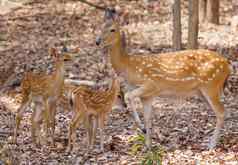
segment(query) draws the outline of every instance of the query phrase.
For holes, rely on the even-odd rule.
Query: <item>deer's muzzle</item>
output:
[[[96,45],[99,46],[101,42],[101,38],[99,37],[97,37],[96,40]]]

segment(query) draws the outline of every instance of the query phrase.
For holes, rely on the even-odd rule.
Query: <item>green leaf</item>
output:
[[[128,142],[142,142],[144,145],[145,141],[145,138],[143,134],[138,134],[135,136],[133,136],[129,138]]]

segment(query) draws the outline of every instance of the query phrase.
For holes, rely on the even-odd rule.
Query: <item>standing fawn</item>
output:
[[[133,115],[137,124],[146,132],[146,144],[149,149],[151,146],[151,126],[152,100],[157,96],[165,95],[168,96],[174,95],[179,96],[189,96],[192,94],[201,94],[208,102],[215,113],[217,121],[215,130],[208,146],[210,148],[214,148],[216,145],[219,138],[220,130],[224,124],[224,108],[220,100],[220,96],[222,92],[224,84],[230,73],[230,70],[228,62],[224,57],[215,52],[207,50],[187,50],[168,53],[164,53],[157,55],[128,55],[123,46],[122,45],[122,41],[120,29],[115,11],[107,10],[105,15],[108,17],[105,22],[101,35],[97,37],[96,44],[99,45],[107,46],[109,51],[110,61],[114,70],[124,76],[133,90],[127,93],[125,97],[127,98],[129,106],[133,111]],[[142,124],[133,103],[134,98],[139,98],[142,102],[144,106],[144,110],[145,130]]]
[[[58,54],[55,48],[50,48],[49,52],[52,57],[54,61],[55,66],[55,70],[52,74],[48,75],[44,74],[35,74],[32,72],[27,72],[24,77],[21,83],[21,87],[22,101],[21,105],[18,110],[16,117],[16,123],[14,131],[13,142],[16,143],[17,141],[17,134],[23,114],[25,110],[29,104],[34,103],[33,105],[32,124],[31,133],[34,144],[39,144],[39,142],[36,138],[36,132],[39,133],[40,125],[42,118],[46,121],[46,130],[48,135],[50,128],[50,135],[52,139],[52,143],[54,142],[53,138],[55,129],[55,120],[56,106],[56,102],[62,93],[64,82],[64,61],[72,60],[68,54]],[[42,111],[42,103],[45,109]]]
[[[74,111],[73,117],[70,123],[69,130],[68,149],[66,150],[70,151],[72,148],[72,140],[73,142],[73,146],[74,146],[76,138],[76,130],[80,122],[84,122],[83,123],[87,130],[88,147],[90,148],[94,145],[94,141],[96,137],[96,131],[97,127],[99,127],[100,135],[100,148],[103,152],[104,148],[104,144],[103,146],[104,140],[103,133],[104,123],[108,115],[111,111],[113,106],[120,91],[120,84],[118,79],[114,78],[111,85],[111,88],[106,91],[96,90],[91,89],[87,86],[83,85],[77,87],[73,87],[71,90],[70,95],[71,103],[73,107],[73,113]]]

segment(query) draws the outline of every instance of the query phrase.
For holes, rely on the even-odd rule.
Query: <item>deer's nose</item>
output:
[[[96,45],[99,46],[101,42],[101,38],[99,37],[97,37],[96,40]]]

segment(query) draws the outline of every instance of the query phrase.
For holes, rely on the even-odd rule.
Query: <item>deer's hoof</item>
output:
[[[142,128],[141,130],[145,135],[147,132],[145,128]]]
[[[16,137],[12,137],[14,138],[10,139],[10,143],[13,144],[17,144],[17,138]]]
[[[66,150],[66,153],[70,153],[72,151],[72,147],[68,146]]]
[[[216,143],[212,142],[210,142],[207,146],[208,149],[211,150],[216,148]]]

